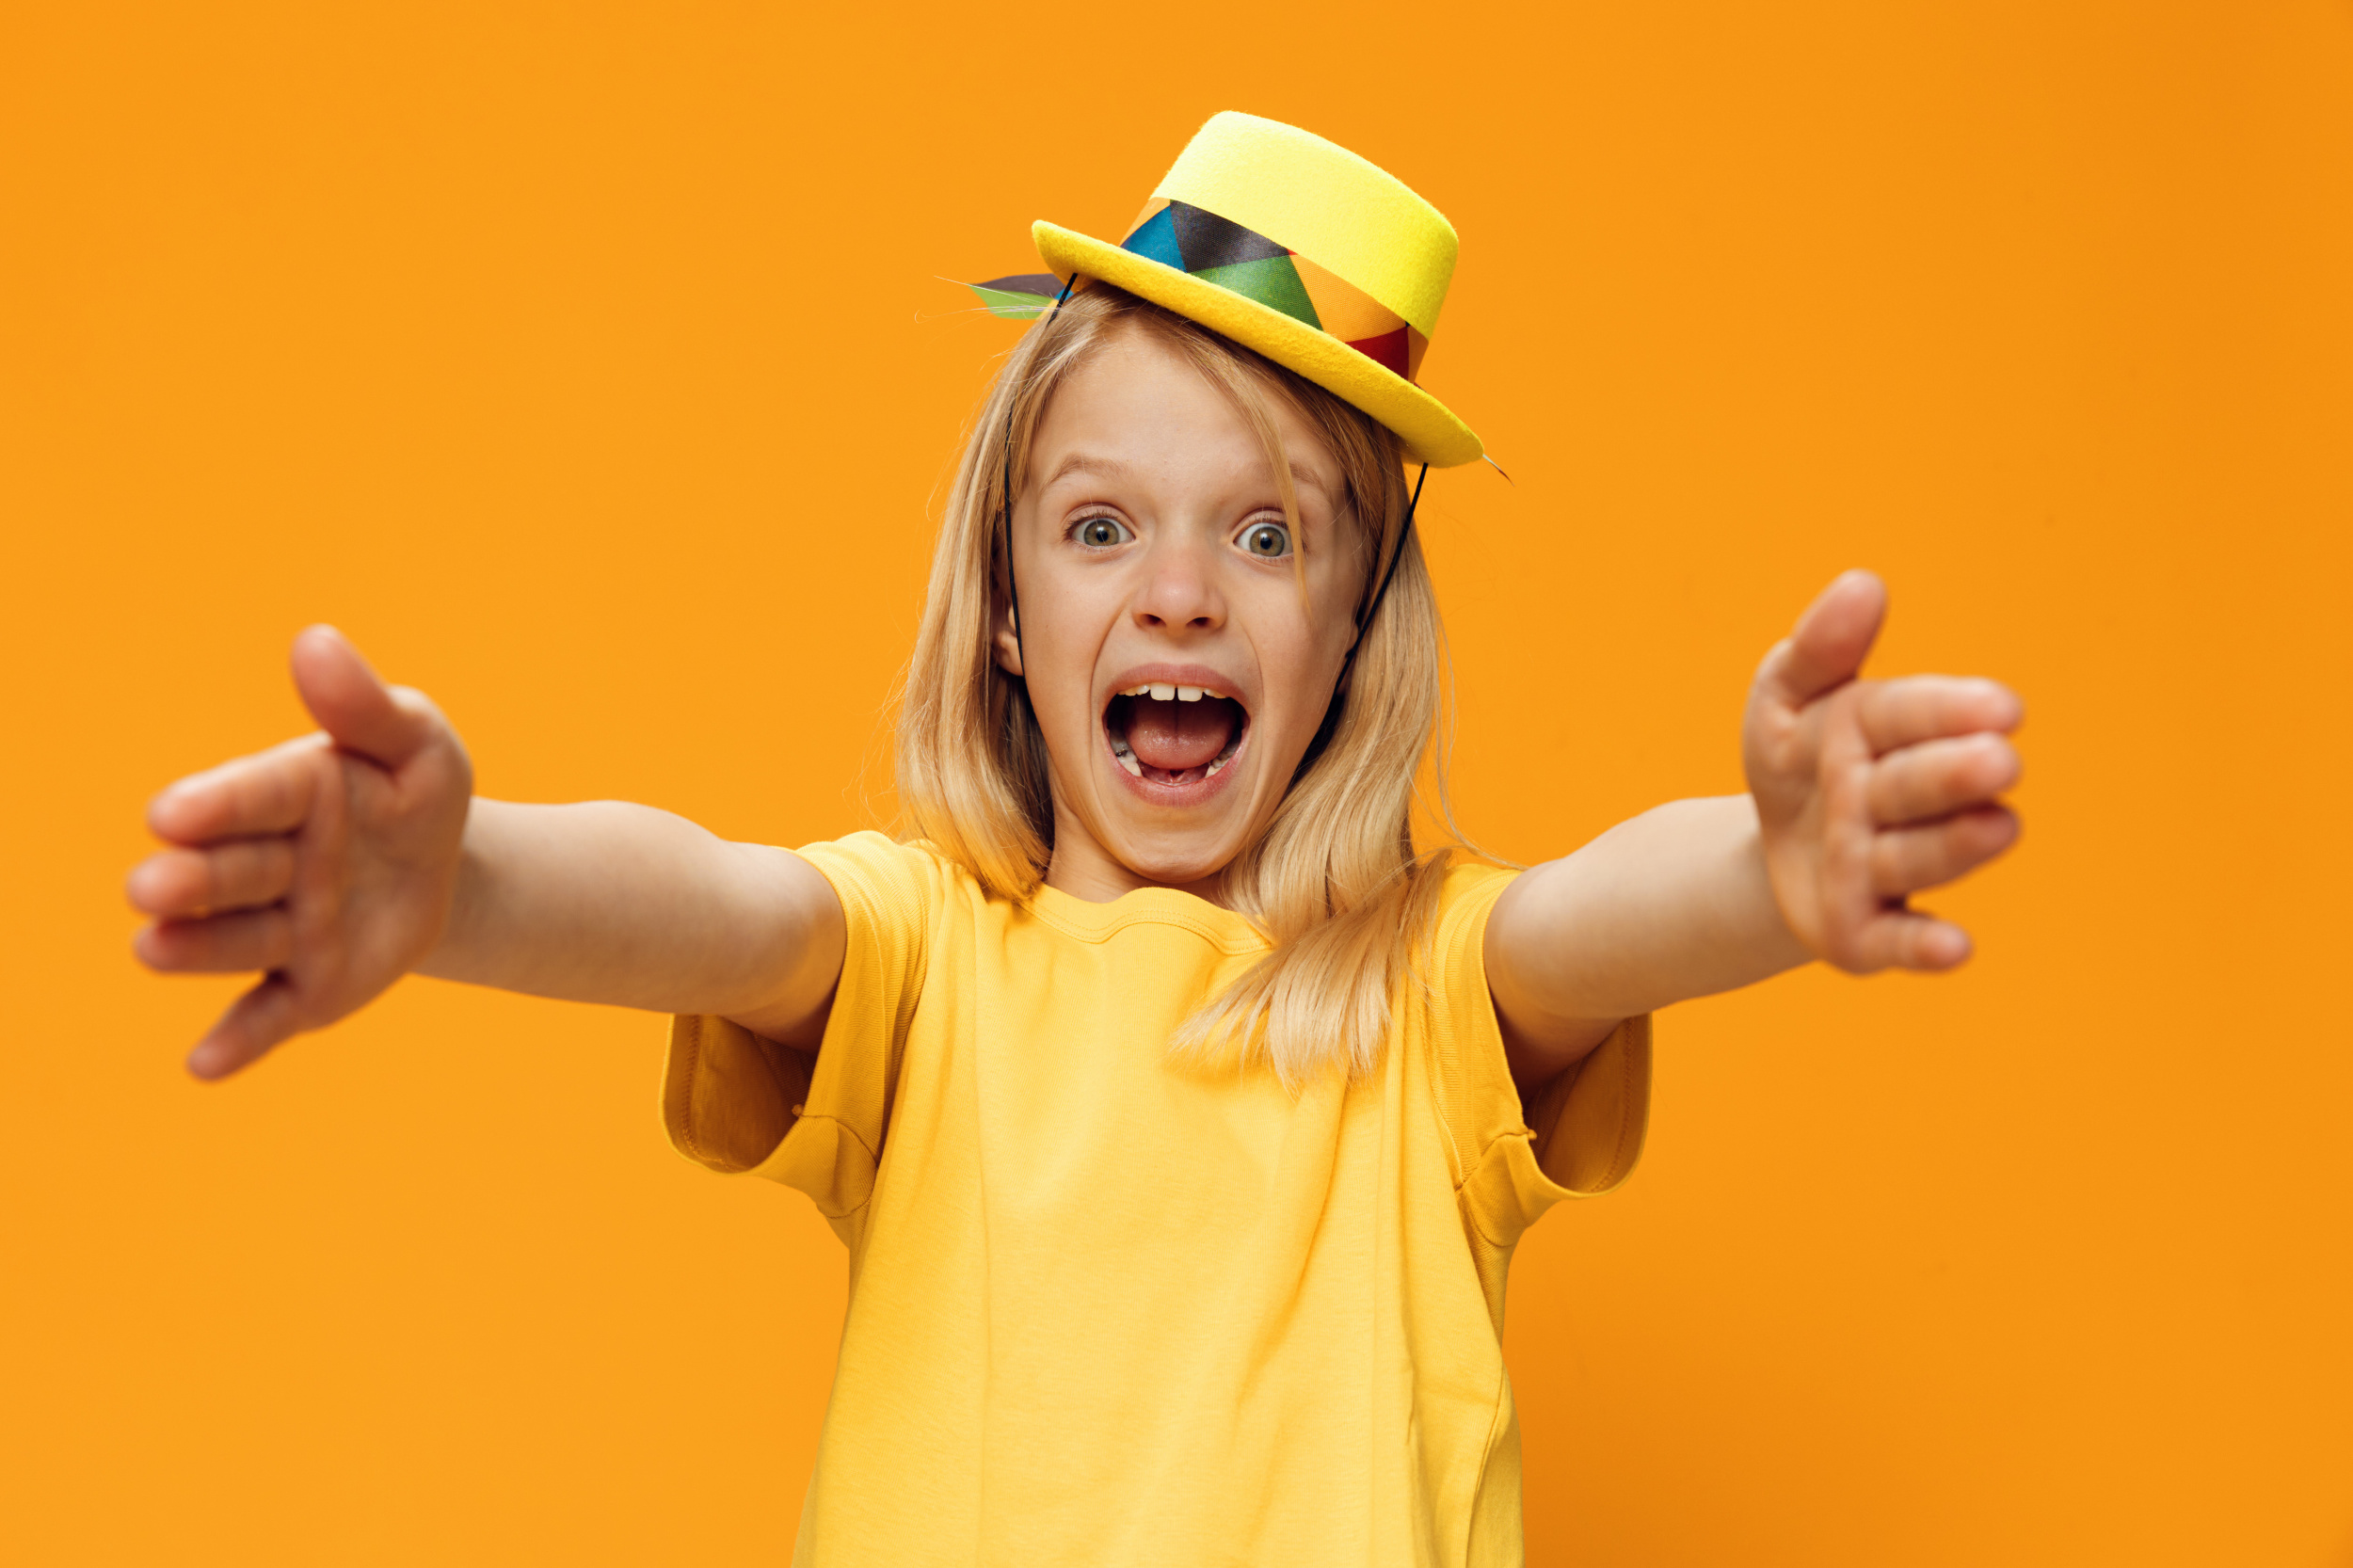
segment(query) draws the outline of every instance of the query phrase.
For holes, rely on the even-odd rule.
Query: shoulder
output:
[[[1446,869],[1440,898],[1442,911],[1449,913],[1474,903],[1491,904],[1521,872],[1515,869],[1489,863],[1457,859]]]
[[[816,868],[833,887],[849,920],[889,923],[922,921],[964,889],[979,892],[969,873],[925,840],[899,841],[881,832],[869,830],[801,846],[793,852]]]
[[[1437,897],[1437,906],[1432,934],[1435,974],[1442,977],[1460,970],[1465,963],[1483,980],[1483,937],[1487,920],[1500,896],[1521,873],[1513,869],[1480,862],[1458,862],[1448,867]]]
[[[1426,940],[1418,944],[1416,967],[1443,1112],[1464,1152],[1471,1154],[1497,1132],[1518,1125],[1518,1095],[1511,1078],[1486,976],[1483,936],[1489,914],[1518,873],[1494,865],[1468,863],[1447,867]]]

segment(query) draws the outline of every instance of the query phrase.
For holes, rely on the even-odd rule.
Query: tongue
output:
[[[1234,736],[1234,709],[1229,701],[1207,697],[1190,702],[1134,697],[1127,742],[1137,760],[1145,767],[1178,773],[1205,766],[1216,759]]]

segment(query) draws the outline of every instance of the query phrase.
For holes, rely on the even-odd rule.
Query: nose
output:
[[[1194,539],[1181,537],[1155,542],[1144,563],[1145,579],[1134,601],[1132,613],[1139,627],[1166,632],[1209,632],[1222,627],[1227,614],[1210,552]]]

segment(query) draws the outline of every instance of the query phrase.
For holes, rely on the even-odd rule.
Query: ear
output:
[[[996,663],[1008,675],[1017,678],[1024,676],[1017,632],[1016,613],[1003,596],[996,594],[993,598],[992,634]]]

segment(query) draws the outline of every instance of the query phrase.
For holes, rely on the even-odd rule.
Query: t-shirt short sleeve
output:
[[[842,904],[846,940],[841,971],[821,1044],[813,1059],[715,1016],[675,1017],[664,1074],[663,1114],[672,1143],[684,1156],[718,1172],[759,1175],[808,1192],[822,1212],[838,1223],[860,1209],[871,1194],[910,1021],[923,988],[935,928],[952,872],[929,848],[866,832],[796,851],[825,877]]]
[[[1597,1048],[1524,1102],[1510,1070],[1483,962],[1487,918],[1516,873],[1486,866],[1459,866],[1449,872],[1442,898],[1431,969],[1434,1080],[1453,1154],[1465,1214],[1488,1241],[1508,1249],[1541,1214],[1563,1198],[1603,1193],[1624,1181],[1640,1155],[1647,1118],[1651,1058],[1650,1016],[1627,1018]]]

